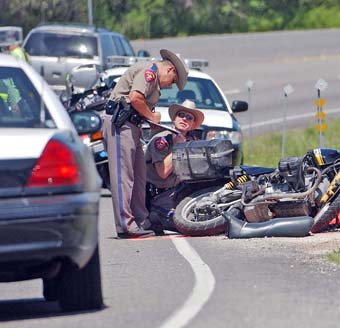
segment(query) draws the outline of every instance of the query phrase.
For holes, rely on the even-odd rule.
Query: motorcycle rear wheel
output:
[[[204,219],[196,220],[194,213],[195,207],[198,201],[199,201],[204,197],[209,197],[209,195],[219,189],[221,187],[211,187],[198,191],[188,196],[178,203],[175,210],[173,219],[176,227],[179,232],[185,235],[192,236],[204,236],[215,235],[220,234],[225,232],[226,227],[226,223],[224,217],[219,213],[212,214],[210,213],[204,215]]]
[[[328,225],[330,221],[338,216],[338,212],[340,211],[340,194],[338,194],[331,203],[326,204],[321,210],[315,218],[313,226],[311,228],[311,232],[313,233],[317,233],[322,231],[329,227],[328,226]]]

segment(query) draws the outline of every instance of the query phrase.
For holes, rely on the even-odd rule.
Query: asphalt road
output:
[[[103,327],[151,327],[171,328],[184,327],[238,327],[242,328],[285,327],[303,328],[308,327],[338,327],[340,319],[340,267],[325,260],[325,256],[333,249],[338,249],[340,244],[340,232],[327,233],[301,238],[273,238],[242,240],[230,240],[223,235],[214,237],[186,238],[172,234],[140,240],[117,240],[112,238],[115,234],[113,223],[111,201],[103,190],[100,214],[100,246],[102,274],[105,308],[99,311],[77,312],[66,314],[62,313],[56,303],[44,301],[41,295],[41,280],[0,284],[0,327],[13,328],[48,327]]]
[[[44,302],[41,293],[41,282],[37,280],[26,282],[0,284],[0,327],[12,328],[41,327],[123,327],[234,327],[251,328],[276,327],[338,327],[340,320],[340,267],[327,261],[324,255],[340,247],[340,231],[301,238],[273,238],[242,240],[230,240],[223,236],[196,238],[184,238],[174,234],[142,240],[116,240],[110,198],[103,191],[100,213],[100,247],[105,308],[100,311],[63,314],[55,303]],[[323,78],[330,84],[324,93],[328,109],[337,108],[338,68],[339,53],[335,41],[339,35],[340,30],[328,31],[270,33],[263,34],[203,37],[134,42],[137,49],[149,48],[154,56],[158,53],[153,49],[170,48],[186,56],[206,58],[212,62],[208,72],[230,93],[229,99],[246,98],[245,83],[249,77],[255,82],[251,105],[254,124],[279,118],[281,112],[282,88],[286,83],[291,83],[296,91],[289,98],[290,115],[304,115],[314,111],[313,102],[316,92],[314,85],[319,77]],[[249,117],[240,115],[240,120],[247,124]]]

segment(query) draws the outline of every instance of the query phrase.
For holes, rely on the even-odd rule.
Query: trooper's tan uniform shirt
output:
[[[173,152],[173,141],[172,143],[173,133],[169,131],[163,131],[156,134],[149,142],[145,153],[145,157],[147,168],[147,182],[159,189],[159,194],[149,199],[150,213],[150,219],[154,222],[161,223],[165,230],[176,230],[175,226],[173,222],[172,213],[175,206],[175,188],[179,181],[175,171],[172,171],[166,179],[161,178],[158,174],[154,163],[163,162],[163,161],[167,155]],[[186,136],[187,142],[197,138],[190,136]]]
[[[141,128],[127,121],[121,128],[117,129],[111,125],[111,115],[104,114],[102,130],[109,161],[110,178],[112,199],[114,215],[117,233],[124,233],[132,230],[137,227],[147,229],[150,225],[148,218],[149,214],[145,204],[146,166],[141,141]],[[111,98],[117,100],[122,96],[127,96],[132,91],[137,91],[141,93],[145,96],[145,100],[150,109],[153,109],[157,103],[160,96],[160,85],[159,83],[156,64],[148,62],[139,62],[130,67],[119,80],[112,93]]]
[[[170,174],[166,179],[162,179],[157,172],[154,164],[158,162],[162,162],[168,154],[172,153],[173,146],[172,139],[172,132],[168,131],[164,131],[159,133],[152,138],[148,144],[145,155],[145,158],[147,166],[147,181],[151,183],[158,188],[171,188],[175,186],[178,179],[174,171],[170,173]]]
[[[125,73],[119,80],[112,93],[111,98],[117,100],[122,96],[126,96],[132,91],[138,91],[144,95],[146,103],[150,109],[154,108],[158,101],[160,96],[160,90],[158,78],[157,73],[157,68],[156,64],[148,62],[138,62],[133,66],[128,69]]]

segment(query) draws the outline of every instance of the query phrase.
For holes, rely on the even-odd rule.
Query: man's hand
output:
[[[186,141],[186,137],[184,136],[180,133],[174,136],[173,137],[173,143],[176,144],[181,143],[185,143]]]
[[[132,106],[141,116],[146,118],[147,119],[156,123],[159,123],[161,118],[161,114],[158,112],[152,112],[150,108],[146,104],[144,95],[137,91],[131,91],[128,97]]]
[[[161,130],[162,130],[162,128],[156,125],[152,124],[152,122],[158,123],[159,125],[161,117],[161,113],[159,112],[154,112],[152,113],[153,117],[152,121],[148,120],[148,122],[150,126],[151,130],[156,130],[154,131]]]
[[[161,113],[159,112],[155,112],[153,113],[153,117],[152,121],[156,123],[160,123],[161,119]]]

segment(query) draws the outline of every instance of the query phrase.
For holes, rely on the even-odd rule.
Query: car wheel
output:
[[[57,301],[59,297],[58,291],[59,291],[57,278],[54,278],[50,279],[43,279],[43,295],[47,302],[48,301]]]
[[[80,270],[70,265],[66,265],[62,270],[60,277],[59,288],[60,286],[59,295],[59,303],[61,308],[65,311],[76,311],[94,309],[100,309],[103,305],[101,282],[101,276],[100,269],[99,252],[97,247],[92,257],[86,266]]]

